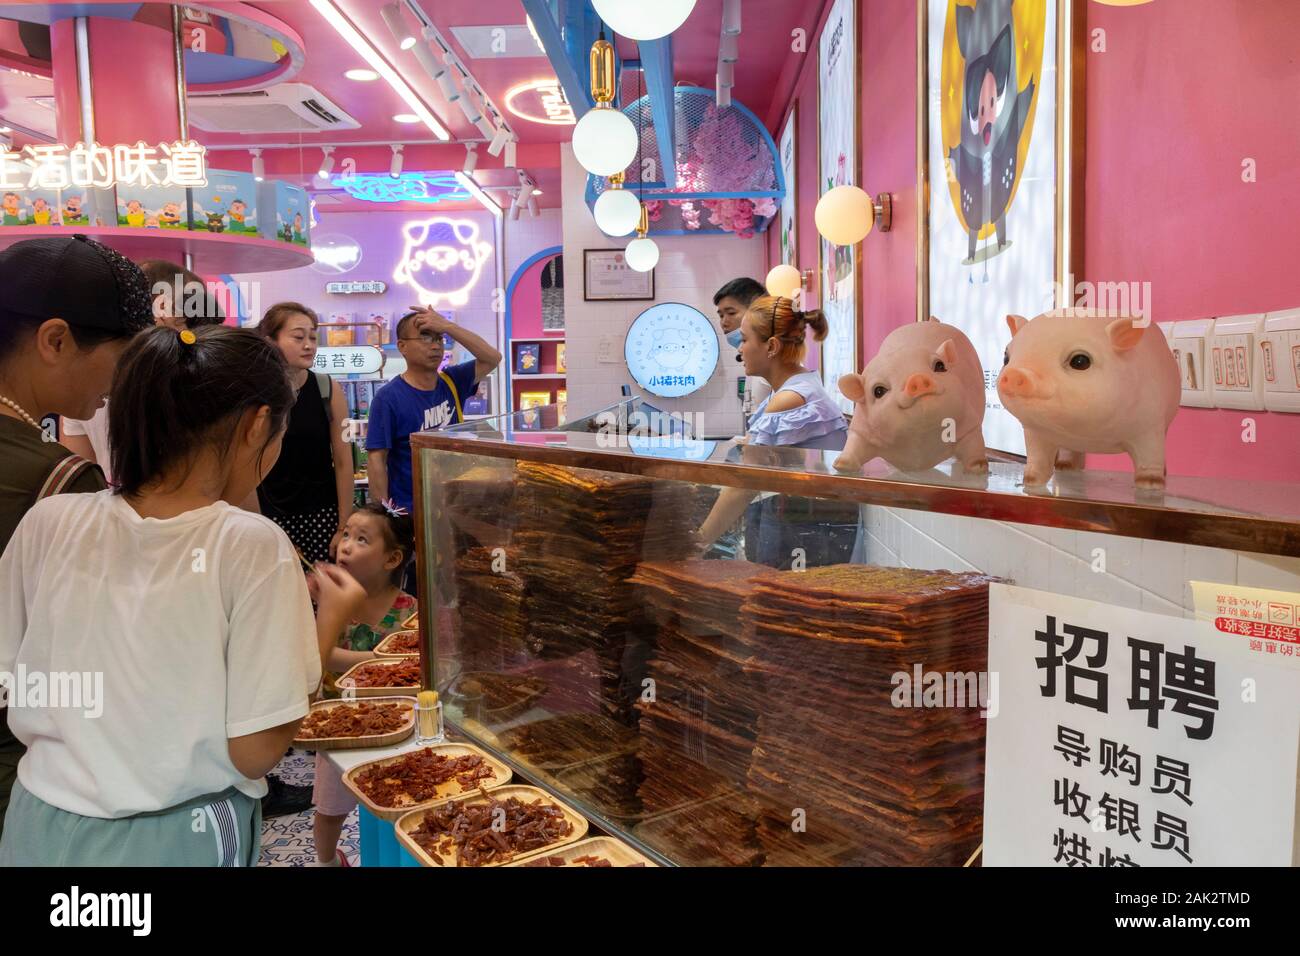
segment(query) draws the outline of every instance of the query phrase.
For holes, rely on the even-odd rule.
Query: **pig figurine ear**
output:
[[[936,354],[944,363],[946,367],[950,369],[956,365],[958,360],[958,355],[954,341],[951,339],[947,339],[936,349]]]
[[[1126,351],[1136,346],[1141,340],[1143,334],[1146,330],[1146,326],[1138,326],[1131,316],[1114,320],[1106,326],[1106,333],[1116,351]]]
[[[1019,315],[1009,314],[1006,318],[1007,324],[1011,332],[1013,337],[1028,324],[1028,320]]]
[[[856,403],[864,401],[867,392],[861,376],[856,374],[846,374],[839,379],[838,386],[844,397]]]

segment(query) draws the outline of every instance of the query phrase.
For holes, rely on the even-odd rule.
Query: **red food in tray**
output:
[[[400,729],[410,719],[413,709],[410,703],[376,703],[361,701],[336,705],[315,709],[305,718],[296,736],[302,740],[317,740],[334,738],[376,736],[392,733]]]
[[[355,682],[355,687],[419,687],[421,677],[418,659],[391,664],[376,662],[363,665],[351,673],[350,679]]]
[[[478,788],[481,782],[496,777],[493,768],[477,754],[447,755],[425,747],[392,762],[367,768],[356,774],[353,782],[375,804],[390,808],[411,807],[443,796],[439,789],[454,779],[459,784],[462,793]]]
[[[572,832],[573,827],[560,807],[540,799],[527,803],[512,796],[499,801],[483,790],[487,802],[450,801],[426,811],[418,827],[411,831],[410,837],[440,866],[448,855],[454,855],[457,866],[479,866],[509,862],[516,857],[561,841]]]

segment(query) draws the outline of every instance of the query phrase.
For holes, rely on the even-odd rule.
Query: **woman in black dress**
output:
[[[298,391],[278,462],[257,490],[260,511],[281,526],[301,553],[311,562],[332,558],[337,541],[353,507],[354,474],[352,453],[343,435],[347,409],[343,393],[328,375],[313,371],[318,344],[318,317],[314,311],[300,303],[286,302],[271,306],[262,319],[258,330],[280,348],[289,367],[291,384]]]

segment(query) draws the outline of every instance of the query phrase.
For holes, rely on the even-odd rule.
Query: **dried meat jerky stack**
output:
[[[514,510],[515,483],[514,464],[495,466],[476,466],[442,484],[443,506],[452,529],[452,545],[456,556],[477,545],[489,548],[508,543]]]
[[[977,706],[958,708],[894,707],[895,674],[913,675],[917,663],[926,672],[978,675],[987,664],[987,575],[838,564],[799,572],[783,572],[759,579],[743,611],[755,654],[746,667],[763,675],[765,693],[749,780],[753,790],[770,798],[779,809],[760,828],[760,837],[788,829],[790,808],[804,808],[810,827],[824,819],[827,841],[834,843],[833,833],[850,833],[859,848],[854,862],[895,865],[960,865],[978,844],[981,826],[984,725]]]
[[[629,827],[641,818],[641,805],[637,791],[640,778],[640,768],[636,758],[636,733],[600,714],[573,712],[513,728],[501,735],[502,746],[515,757],[525,762],[540,776],[611,821]]]
[[[641,587],[654,640],[646,674],[655,681],[655,701],[637,701],[642,739],[682,752],[738,784],[745,780],[756,735],[761,674],[743,669],[753,651],[742,640],[741,606],[750,594],[753,581],[770,569],[744,561],[690,559],[682,562],[645,562],[631,580]]]
[[[688,548],[691,486],[639,477],[521,461],[517,468],[515,544],[520,547],[519,570],[527,589],[528,638],[533,651],[546,658],[572,658],[579,689],[574,708],[599,712],[625,724],[634,720],[631,702],[639,691],[645,656],[643,616],[638,597],[628,579],[644,556],[678,556]]]
[[[513,569],[517,566],[518,550],[512,547],[492,548],[476,547],[457,554],[454,571],[461,626],[461,656],[466,670],[505,670],[529,660],[524,579]]]
[[[764,859],[757,832],[759,804],[734,781],[683,755],[679,750],[642,740],[638,748],[642,774],[639,793],[645,819],[633,829],[636,835],[682,865],[693,866],[725,865],[730,866],[760,866]]]

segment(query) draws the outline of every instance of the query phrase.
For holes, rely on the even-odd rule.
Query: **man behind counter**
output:
[[[719,289],[713,299],[727,344],[737,350],[737,361],[739,361],[739,350],[742,343],[740,328],[742,319],[753,301],[767,294],[766,289],[756,280],[747,276],[731,280]],[[743,404],[746,429],[749,414],[771,391],[770,386],[762,380],[751,376],[746,376]]]

